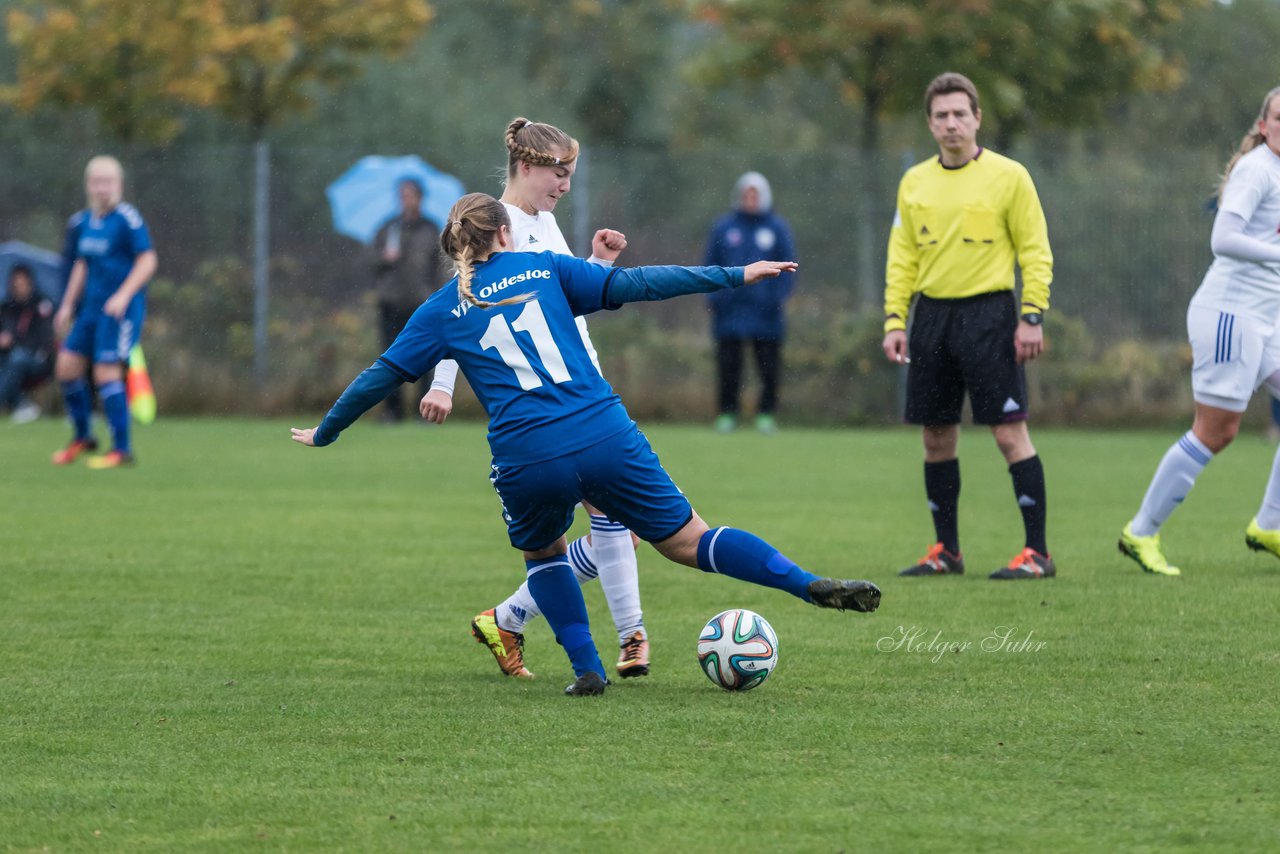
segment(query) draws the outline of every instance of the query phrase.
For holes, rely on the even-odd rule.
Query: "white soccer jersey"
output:
[[[1237,214],[1247,222],[1244,235],[1280,249],[1280,158],[1264,143],[1242,156],[1231,171],[1220,202],[1221,211]],[[1280,266],[1217,255],[1192,300],[1192,304],[1236,314],[1246,314],[1266,323],[1275,323],[1280,317]]]
[[[549,212],[539,212],[533,215],[526,214],[520,207],[503,202],[511,222],[516,251],[538,252],[543,251],[550,251],[560,254],[572,254],[553,214]]]
[[[530,252],[551,251],[556,253],[569,255],[573,254],[557,224],[553,214],[545,211],[530,215],[517,206],[503,202],[512,224],[515,251]],[[577,326],[591,361],[598,371],[602,373],[597,352],[590,338],[585,318],[580,316],[575,318]]]

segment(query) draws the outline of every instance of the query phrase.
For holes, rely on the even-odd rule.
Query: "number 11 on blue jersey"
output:
[[[514,371],[522,389],[526,391],[538,388],[544,384],[522,351],[514,336],[513,331],[529,334],[539,359],[553,383],[559,384],[573,380],[562,355],[553,338],[542,309],[536,299],[527,303],[513,323],[509,324],[504,316],[496,315],[492,318],[484,334],[479,341],[483,349],[495,349],[505,364]]]

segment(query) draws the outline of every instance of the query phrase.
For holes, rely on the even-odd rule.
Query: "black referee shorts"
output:
[[[975,424],[993,425],[1027,419],[1025,371],[1017,361],[1014,338],[1019,318],[1013,291],[1000,291],[961,299],[937,299],[921,296],[914,307],[909,342],[909,363],[905,419],[908,423],[929,426],[947,426],[960,423],[964,394],[969,393]]]

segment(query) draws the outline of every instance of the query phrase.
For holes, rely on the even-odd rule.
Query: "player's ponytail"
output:
[[[1237,150],[1228,163],[1222,174],[1218,189],[1218,196],[1220,200],[1232,170],[1241,157],[1260,145],[1264,144],[1266,139],[1257,126],[1258,122],[1263,121],[1267,118],[1272,100],[1280,95],[1280,86],[1269,91],[1265,97],[1257,119],[1244,136]]]
[[[459,295],[476,307],[488,308],[525,302],[535,297],[536,293],[527,293],[495,302],[488,302],[477,299],[472,292],[475,262],[487,259],[492,252],[494,243],[502,226],[510,227],[510,221],[505,208],[501,202],[484,193],[473,193],[462,197],[450,210],[446,226],[441,233],[440,245],[443,252],[453,261],[456,270]]]
[[[507,127],[504,138],[509,155],[507,173],[509,179],[514,178],[520,161],[536,166],[569,165],[579,156],[579,145],[577,141],[555,126],[531,121],[527,118],[519,117],[512,120]]]

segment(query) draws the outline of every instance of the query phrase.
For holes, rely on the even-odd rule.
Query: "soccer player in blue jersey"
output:
[[[292,430],[292,438],[303,445],[324,446],[401,383],[414,381],[444,358],[456,359],[488,414],[493,484],[500,498],[511,544],[524,553],[530,590],[569,658],[577,678],[565,691],[571,695],[600,695],[608,682],[591,634],[581,590],[567,558],[566,538],[576,505],[586,499],[637,534],[673,562],[779,589],[822,607],[870,612],[878,607],[881,592],[871,582],[822,578],[807,572],[760,538],[735,528],[708,528],[667,475],[645,438],[590,359],[573,318],[635,301],[655,300],[744,285],[796,269],[793,262],[761,261],[743,268],[681,267],[604,268],[563,254],[512,252],[511,223],[502,203],[479,192],[463,197],[453,208],[441,239],[442,250],[455,262],[458,276],[420,306],[393,345],[349,386],[318,427]]]
[[[91,469],[114,468],[134,462],[130,438],[130,419],[124,380],[124,364],[132,347],[139,341],[145,313],[145,287],[157,268],[157,257],[141,214],[123,199],[123,170],[116,158],[101,156],[90,159],[85,174],[88,207],[68,220],[64,262],[71,269],[66,290],[55,319],[55,330],[65,336],[56,360],[55,374],[62,388],[66,409],[74,431],[72,442],[52,455],[53,464],[66,465],[98,447],[90,426],[92,399],[86,376],[89,363],[113,440],[113,451],[89,460]]]
[[[578,142],[558,127],[517,116],[503,133],[508,156],[502,200],[510,220],[514,251],[572,253],[552,213],[559,202],[570,190],[580,150]],[[580,583],[599,580],[619,637],[619,655],[615,668],[622,679],[649,675],[650,647],[643,616],[635,549],[639,542],[627,528],[586,504],[591,531],[569,545],[568,558]],[[534,678],[524,661],[524,628],[542,614],[525,582],[502,602],[477,614],[471,621],[472,635],[490,651],[504,675],[520,678]],[[421,400],[420,411],[426,420],[441,424],[450,413],[458,363],[447,359],[436,366],[430,392]],[[610,267],[627,244],[624,234],[608,228],[595,232],[590,262]],[[600,371],[600,363],[584,317],[577,317],[577,326],[593,365]]]

